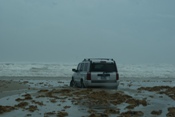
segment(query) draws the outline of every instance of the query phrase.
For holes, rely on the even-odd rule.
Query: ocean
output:
[[[76,68],[77,67],[77,63],[0,63],[0,78],[3,77],[71,77],[73,73],[72,70],[72,68]],[[119,64],[117,65],[120,78],[120,79],[125,78],[143,78],[141,79],[150,78],[171,78],[169,79],[175,78],[175,65],[171,64]]]

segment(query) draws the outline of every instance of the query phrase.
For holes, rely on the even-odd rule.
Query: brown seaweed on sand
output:
[[[38,110],[37,106],[31,105],[30,104],[29,108],[26,109],[30,111],[30,112],[34,112],[34,111]]]
[[[129,111],[121,113],[119,117],[141,117],[145,114],[141,111]]]
[[[168,110],[168,112],[166,116],[169,117],[175,117],[175,107],[169,107]]]
[[[161,94],[165,94],[172,98],[174,101],[175,99],[175,92],[174,94],[175,90],[175,87],[165,86],[155,86],[153,87],[141,87],[137,89],[139,90],[143,90],[150,91],[154,92],[153,91],[158,93]]]
[[[18,104],[14,106],[20,108],[24,108],[30,103],[26,102],[21,102]]]
[[[151,113],[151,114],[156,115],[160,115],[162,112],[162,110],[157,110],[159,111],[153,110]]]
[[[15,109],[15,107],[11,106],[4,106],[0,105],[0,114],[2,114],[6,112],[9,112]]]
[[[58,117],[63,117],[68,116],[68,113],[64,111],[58,111],[57,116]]]

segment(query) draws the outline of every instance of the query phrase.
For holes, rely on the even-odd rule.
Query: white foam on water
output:
[[[34,77],[71,77],[72,73],[73,75],[72,68],[76,68],[78,63],[56,63],[52,64],[38,63],[0,63],[0,77],[8,76],[13,77],[23,76]],[[119,64],[117,65],[118,69],[120,78],[175,78],[175,65],[169,64]]]

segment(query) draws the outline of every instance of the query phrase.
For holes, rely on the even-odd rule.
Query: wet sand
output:
[[[10,80],[11,81],[5,80],[0,80],[0,92],[10,91],[17,90],[26,89],[27,87],[27,86],[23,84],[16,81]]]
[[[165,117],[163,116],[171,117],[175,116],[175,103],[171,103],[175,101],[175,80],[169,79],[149,79],[145,80],[137,79],[124,79],[120,80],[120,84],[118,90],[114,89],[96,88],[87,88],[83,89],[77,88],[72,88],[68,87],[70,78],[28,78],[22,77],[14,79],[10,78],[5,78],[2,80],[0,80],[0,116],[5,117],[12,116],[17,117],[21,116],[22,117],[34,116],[51,117],[108,117],[117,117],[115,116],[124,117],[145,117],[149,116],[156,117]]]
[[[20,93],[25,91],[25,89],[26,91],[28,87],[26,85],[16,81],[10,80],[0,80],[0,98],[7,96],[8,96]]]

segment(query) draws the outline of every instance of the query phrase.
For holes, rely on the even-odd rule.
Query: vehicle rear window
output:
[[[91,72],[116,72],[116,67],[114,63],[92,63],[91,68]]]

